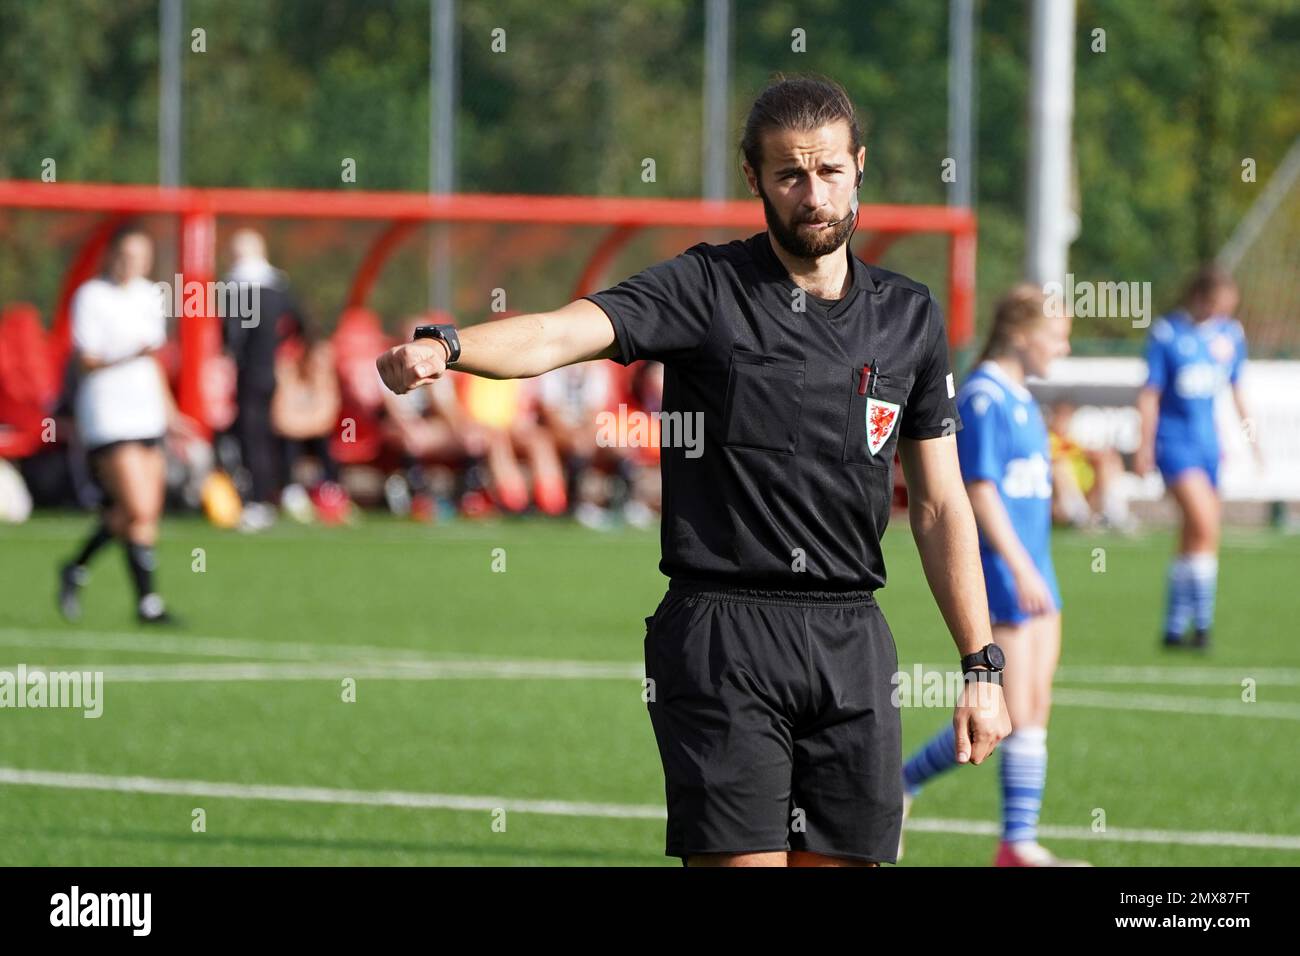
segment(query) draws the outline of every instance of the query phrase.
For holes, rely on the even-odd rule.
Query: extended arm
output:
[[[617,350],[613,326],[603,310],[591,301],[580,298],[552,312],[527,314],[483,323],[460,331],[461,353],[455,369],[488,378],[505,379],[534,377],[552,369],[583,361],[615,357]],[[377,366],[387,387],[399,394],[442,376],[448,354],[446,346],[440,340],[422,340],[392,348],[378,359]]]

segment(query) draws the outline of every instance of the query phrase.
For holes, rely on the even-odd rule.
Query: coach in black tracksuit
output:
[[[893,639],[873,594],[886,583],[880,540],[890,516],[895,450],[908,477],[912,524],[925,573],[972,678],[955,709],[960,762],[980,762],[1009,731],[979,564],[976,530],[957,461],[954,433],[960,427],[941,311],[924,285],[863,263],[847,251],[864,157],[851,104],[841,89],[822,80],[793,79],[774,84],[753,105],[743,145],[750,188],[763,198],[768,231],[722,245],[700,244],[619,284],[550,313],[499,321],[390,350],[377,363],[387,385],[400,392],[441,373],[446,364],[477,374],[518,378],[591,357],[664,362],[664,415],[701,417],[704,434],[702,455],[675,442],[662,448],[663,505],[660,570],[670,578],[667,592],[647,624],[644,645],[648,707],[664,768],[668,812],[667,853],[694,864],[807,865],[893,862],[901,823],[901,730],[893,694],[897,660]]]
[[[306,322],[282,272],[268,264],[261,235],[249,230],[241,230],[232,237],[231,247],[236,260],[225,281],[242,285],[236,296],[229,297],[224,325],[225,346],[237,365],[236,399],[238,412],[235,427],[242,461],[252,480],[248,501],[272,506],[279,501],[279,445],[272,429],[270,410],[275,387],[275,361],[277,348],[288,336],[305,334]],[[253,304],[253,315],[242,315],[233,303]]]

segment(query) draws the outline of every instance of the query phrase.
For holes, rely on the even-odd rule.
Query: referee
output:
[[[668,591],[645,626],[648,708],[666,775],[667,854],[689,865],[874,865],[895,860],[901,823],[901,726],[894,693],[895,643],[872,593],[886,584],[879,540],[889,519],[896,450],[909,486],[910,520],[925,574],[969,675],[954,715],[958,762],[980,763],[1010,731],[1000,684],[1001,655],[992,640],[974,522],[958,464],[954,432],[960,428],[941,312],[927,288],[901,275],[864,264],[848,251],[865,154],[853,106],[841,86],[820,78],[784,78],[764,90],[750,110],[741,146],[749,189],[763,201],[768,230],[724,245],[700,244],[613,287],[557,309],[457,330],[442,325],[382,355],[376,364],[386,385],[399,394],[455,369],[493,378],[531,377],[576,362],[609,357],[622,364],[653,358],[665,364],[664,412],[704,422],[703,451],[663,447],[662,572],[670,578]]]

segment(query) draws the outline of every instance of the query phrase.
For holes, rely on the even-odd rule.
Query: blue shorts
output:
[[[994,553],[981,554],[991,620],[993,624],[1018,625],[1030,619],[1031,615],[1025,613],[1020,607],[1013,574],[1004,559]],[[1049,588],[1058,613],[1063,606],[1052,561],[1049,555],[1041,558],[1035,558],[1035,565]]]
[[[1155,462],[1166,486],[1170,486],[1185,472],[1193,468],[1199,468],[1206,474],[1212,486],[1217,489],[1220,454],[1217,447],[1213,448],[1198,444],[1173,440],[1163,440],[1157,435],[1155,450]]]

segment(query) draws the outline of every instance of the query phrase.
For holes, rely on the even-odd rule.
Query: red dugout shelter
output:
[[[472,262],[488,284],[502,263],[561,253],[567,278],[548,265],[548,304],[536,303],[528,311],[550,308],[610,284],[699,240],[722,241],[763,229],[762,207],[752,200],[713,202],[697,200],[291,190],[164,188],[147,186],[0,181],[0,258],[8,245],[35,236],[40,243],[54,227],[43,228],[39,216],[60,214],[59,277],[54,300],[34,303],[53,317],[50,328],[53,359],[61,365],[69,349],[69,305],[76,288],[99,271],[106,243],[119,223],[132,218],[160,219],[164,230],[175,229],[177,270],[186,287],[216,280],[220,233],[230,226],[293,222],[301,227],[294,241],[300,258],[320,242],[337,248],[329,273],[337,285],[340,265],[349,275],[328,307],[333,312],[369,305],[393,258],[439,224],[450,230],[448,246],[461,262]],[[862,205],[853,250],[867,262],[879,262],[901,238],[930,235],[945,243],[941,261],[931,263],[945,277],[950,344],[959,349],[973,337],[976,223],[970,210],[942,206]],[[179,405],[200,422],[210,422],[203,366],[221,349],[218,319],[201,307],[177,320],[181,357]],[[21,289],[0,289],[0,308],[36,296]],[[425,290],[410,294],[412,312]],[[922,280],[940,288],[933,275],[921,275]],[[7,442],[0,430],[0,456]],[[658,233],[658,242],[639,241]],[[916,275],[906,262],[897,267]],[[452,309],[461,318],[459,302]]]

